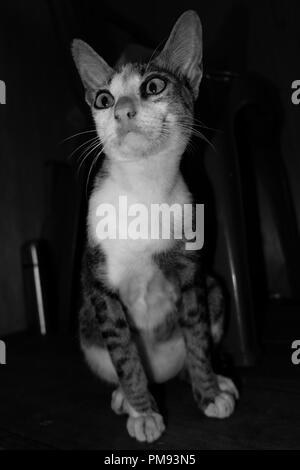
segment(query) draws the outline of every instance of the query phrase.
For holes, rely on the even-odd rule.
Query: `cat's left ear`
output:
[[[83,84],[86,90],[86,100],[90,106],[92,105],[93,97],[98,90],[105,85],[105,84],[114,73],[114,70],[85,42],[79,39],[74,39],[72,45],[72,52],[73,58],[81,78]]]
[[[199,87],[203,74],[202,59],[202,26],[198,14],[194,11],[188,10],[180,16],[173,28],[168,40],[158,58],[174,67],[187,77],[191,85],[195,99],[198,97]]]

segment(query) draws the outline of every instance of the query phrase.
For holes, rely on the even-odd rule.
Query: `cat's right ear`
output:
[[[86,100],[89,105],[92,105],[93,97],[98,90],[105,85],[114,72],[114,70],[85,42],[79,39],[74,39],[71,48],[73,58],[80,75],[81,79],[86,91]]]

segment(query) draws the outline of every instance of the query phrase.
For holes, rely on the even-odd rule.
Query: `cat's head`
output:
[[[97,131],[108,157],[120,160],[131,160],[139,158],[147,158],[154,154],[170,150],[183,152],[190,137],[190,128],[193,118],[193,109],[202,76],[202,29],[198,15],[192,11],[187,11],[177,21],[162,51],[145,64],[126,64],[120,68],[113,69],[86,43],[77,39],[73,41],[72,53],[86,91],[86,100],[91,108]]]

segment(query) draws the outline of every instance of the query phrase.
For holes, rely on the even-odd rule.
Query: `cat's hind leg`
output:
[[[221,286],[219,282],[212,276],[208,276],[206,279],[207,297],[208,310],[210,323],[210,329],[213,342],[216,346],[219,343],[223,335],[224,328],[225,312],[225,307],[224,294]]]
[[[108,352],[105,348],[95,345],[87,345],[82,342],[81,347],[84,354],[86,361],[91,369],[98,377],[107,382],[113,384],[118,384],[118,377],[115,368],[112,363],[110,356]]]
[[[112,410],[118,415],[126,414],[130,414],[130,406],[121,388],[119,387],[114,390],[112,394],[111,405]]]

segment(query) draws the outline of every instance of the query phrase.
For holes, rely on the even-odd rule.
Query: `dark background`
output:
[[[73,146],[63,145],[62,140],[82,129],[86,113],[82,92],[68,49],[69,42],[75,35],[89,42],[112,65],[128,43],[137,43],[153,48],[166,39],[177,17],[187,9],[195,9],[201,18],[204,32],[204,69],[229,70],[235,72],[253,72],[266,80],[275,91],[282,114],[282,124],[279,137],[281,154],[289,182],[298,228],[300,223],[300,108],[291,103],[291,83],[300,78],[299,62],[300,40],[299,25],[300,5],[297,0],[282,1],[260,0],[214,0],[161,2],[154,0],[150,2],[134,1],[123,2],[111,1],[40,1],[3,0],[1,4],[0,27],[0,79],[5,81],[7,89],[7,105],[0,105],[0,213],[2,218],[0,228],[1,261],[0,266],[0,337],[23,330],[27,327],[25,309],[22,266],[20,251],[22,244],[27,240],[40,238],[46,224],[55,219],[55,213],[49,213],[49,202],[47,198],[47,162],[55,160],[66,163]],[[268,272],[268,297],[291,298],[281,247],[265,207],[264,256],[261,267]],[[62,194],[62,205],[67,201],[72,206],[66,186],[66,194]]]
[[[176,378],[155,390],[167,423],[167,432],[151,448],[159,450],[186,449],[299,449],[300,436],[299,381],[299,364],[292,362],[293,342],[300,339],[300,248],[299,237],[300,215],[300,107],[291,103],[292,81],[300,79],[300,0],[224,0],[174,1],[2,0],[0,6],[0,80],[6,81],[6,105],[0,105],[0,337],[7,346],[7,365],[1,365],[0,410],[0,449],[103,449],[122,450],[148,448],[129,438],[123,417],[114,415],[109,406],[112,391],[90,373],[79,350],[76,320],[80,298],[79,279],[87,199],[85,192],[86,180],[93,154],[77,173],[81,152],[72,153],[86,138],[65,139],[92,126],[79,78],[70,54],[70,42],[75,36],[86,40],[112,65],[129,45],[135,43],[153,50],[166,39],[177,17],[187,9],[197,10],[203,25],[205,75],[201,85],[196,114],[210,128],[202,131],[216,145],[216,151],[203,140],[194,140],[196,151],[185,160],[186,175],[205,207],[205,247],[212,256],[215,269],[225,281],[230,322],[220,362],[214,364],[215,370],[233,379],[241,394],[235,413],[227,420],[208,420],[198,412],[188,385]],[[28,246],[37,247],[48,331],[62,334],[40,336],[38,326],[32,262]]]

